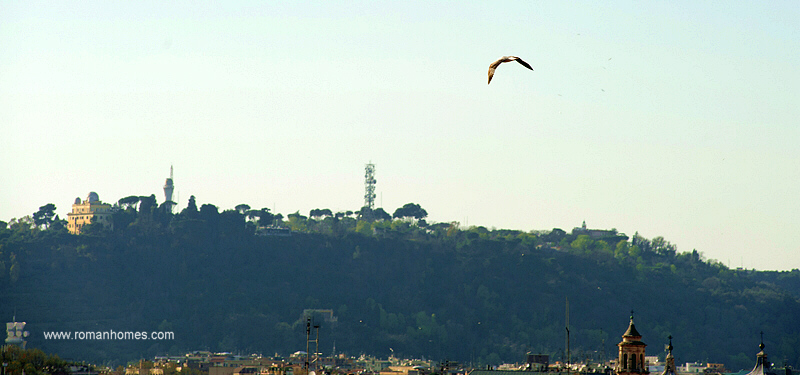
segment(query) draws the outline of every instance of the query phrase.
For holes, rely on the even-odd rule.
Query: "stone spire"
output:
[[[674,357],[672,353],[673,348],[672,341],[672,337],[671,335],[667,338],[669,339],[668,352],[665,361],[666,362],[664,371],[663,371],[662,375],[675,375],[677,374],[675,365],[675,361]]]

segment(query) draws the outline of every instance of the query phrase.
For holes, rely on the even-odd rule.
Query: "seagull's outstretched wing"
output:
[[[518,57],[514,56],[504,56],[496,61],[490,64],[488,74],[488,80],[487,84],[491,82],[496,69],[500,64],[505,62],[516,61],[527,68],[533,71],[533,69],[529,64]]]
[[[527,68],[531,70],[533,70],[533,69],[528,63],[517,57],[515,60],[522,65]]]
[[[495,71],[495,67],[490,66],[489,70],[488,71],[488,80],[487,84],[489,84],[491,81],[493,77]]]

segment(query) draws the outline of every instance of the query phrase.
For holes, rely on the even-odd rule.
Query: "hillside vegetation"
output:
[[[562,359],[565,346],[565,304],[568,299],[572,360],[613,358],[632,311],[649,355],[661,355],[671,334],[678,363],[696,361],[723,363],[731,370],[753,368],[761,331],[772,362],[800,366],[800,272],[733,271],[719,262],[705,259],[696,251],[682,252],[663,238],[646,239],[636,235],[631,239],[612,233],[601,239],[560,230],[529,232],[480,228],[460,229],[456,223],[426,224],[424,210],[417,205],[406,205],[392,216],[381,210],[334,214],[328,210],[314,210],[310,218],[297,213],[281,217],[264,209],[256,211],[244,205],[222,212],[208,203],[198,209],[192,197],[189,207],[174,216],[152,196],[125,200],[113,217],[114,230],[91,223],[80,236],[67,233],[64,222],[45,212],[0,225],[0,316],[28,321],[29,345],[68,359],[117,364],[140,358],[202,349],[240,353],[287,354],[307,348],[304,309],[333,310],[315,315],[322,354],[340,353],[455,360],[476,366],[521,361],[526,352],[550,354],[553,361]],[[43,331],[107,331],[174,331],[174,340],[44,340]],[[274,224],[293,229],[292,236],[260,235],[259,225]]]

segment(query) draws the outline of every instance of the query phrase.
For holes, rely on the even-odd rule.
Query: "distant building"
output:
[[[724,364],[718,363],[707,363],[704,372],[706,375],[713,374],[724,374],[730,372],[725,368]]]
[[[560,375],[565,373],[557,372],[544,372],[538,371],[520,370],[482,369],[473,369],[469,371],[468,370],[467,375],[540,375],[549,374]]]
[[[648,375],[649,371],[645,359],[645,350],[646,344],[641,341],[642,337],[640,333],[636,329],[631,315],[629,326],[622,337],[623,341],[618,344],[619,350],[619,354],[615,371],[617,375]]]
[[[265,236],[278,236],[285,237],[292,236],[292,230],[289,228],[280,227],[276,226],[269,226],[265,227],[258,227],[255,233],[256,235]]]
[[[549,355],[539,354],[527,354],[526,359],[526,370],[533,371],[546,372],[549,367]]]
[[[97,192],[90,192],[86,199],[82,201],[79,197],[75,199],[75,203],[72,206],[72,212],[68,213],[68,224],[67,228],[71,234],[80,234],[82,227],[87,224],[95,222],[110,228],[114,226],[111,217],[111,205],[100,202]]]
[[[66,373],[72,375],[99,375],[98,371],[92,369],[92,367],[88,365],[80,364],[82,365],[70,365],[67,369]]]
[[[707,366],[702,363],[696,362],[688,362],[690,363],[685,363],[685,365],[681,367],[681,373],[686,374],[692,374],[703,373]]]
[[[164,373],[163,368],[156,367],[150,368],[145,368],[130,366],[125,369],[125,375],[163,375]]]
[[[583,221],[582,226],[573,228],[572,233],[574,235],[588,235],[591,239],[596,240],[610,240],[615,243],[622,240],[628,240],[628,237],[623,233],[618,233],[615,229],[610,230],[588,229],[585,221]]]
[[[216,364],[218,365],[210,366],[208,369],[208,374],[211,375],[233,375],[233,374],[236,369],[235,367],[228,366],[224,366],[221,364]]]
[[[257,375],[261,372],[260,371],[258,367],[249,367],[241,366],[243,367],[239,367],[234,370],[233,375]]]
[[[419,370],[414,366],[390,366],[381,370],[378,375],[419,375]]]

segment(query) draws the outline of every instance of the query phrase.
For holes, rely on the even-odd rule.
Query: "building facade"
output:
[[[75,199],[75,203],[72,206],[72,212],[68,213],[68,223],[67,228],[71,234],[80,234],[82,228],[86,225],[94,222],[99,223],[109,228],[113,228],[111,205],[101,202],[97,193],[91,191],[86,199],[82,201],[79,197]]]

